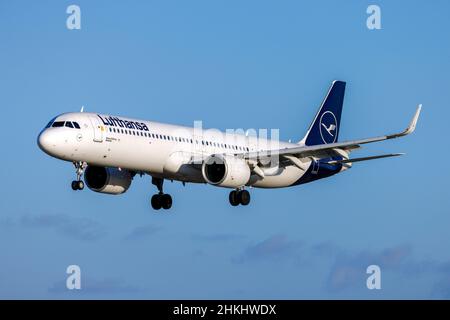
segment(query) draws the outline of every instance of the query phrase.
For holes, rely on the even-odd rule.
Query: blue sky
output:
[[[450,154],[446,138],[450,108],[450,51],[448,15],[449,1],[347,1],[277,1],[243,1],[0,1],[0,92],[2,150],[0,220],[0,298],[78,299],[119,298],[179,299],[222,298],[251,299],[354,298],[450,298],[450,282],[448,170],[444,161]],[[171,212],[154,214],[148,201],[155,190],[148,177],[136,178],[128,193],[114,197],[86,191],[74,193],[69,186],[75,175],[72,165],[46,156],[36,145],[36,136],[49,119],[62,112],[78,110],[82,104],[86,110],[187,125],[201,119],[207,128],[280,128],[281,139],[301,139],[327,89],[333,79],[348,81],[339,139],[344,140],[394,132],[404,128],[420,102],[424,107],[416,132],[408,138],[367,146],[353,156],[390,152],[407,152],[405,157],[355,164],[351,170],[332,178],[292,188],[275,190],[252,190],[251,206],[232,208],[228,203],[228,190],[202,185],[165,184],[175,201]],[[82,291],[65,290],[66,268],[73,263],[82,267]],[[382,290],[366,289],[366,266],[377,263],[382,269]],[[366,29],[367,5],[379,4],[382,15],[382,30]],[[75,3],[81,7],[81,30],[66,29],[66,6]]]

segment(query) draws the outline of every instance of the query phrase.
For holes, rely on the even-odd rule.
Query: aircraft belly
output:
[[[294,166],[289,166],[284,168],[280,174],[273,176],[265,176],[264,178],[257,181],[252,185],[259,188],[280,188],[289,186],[296,182],[306,172]]]

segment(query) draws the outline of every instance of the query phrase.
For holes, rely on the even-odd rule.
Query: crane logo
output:
[[[326,111],[321,115],[320,122],[320,131],[321,137],[323,141],[325,144],[329,143],[333,143],[336,141],[337,137],[338,129],[337,124],[337,120],[334,114],[330,111]]]

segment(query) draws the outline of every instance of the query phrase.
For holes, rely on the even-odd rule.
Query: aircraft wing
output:
[[[361,145],[375,142],[397,138],[411,134],[415,130],[422,106],[420,103],[408,127],[403,132],[364,139],[333,143],[309,146],[303,146],[258,152],[251,152],[246,154],[242,154],[245,159],[258,159],[275,155],[284,156],[293,162],[300,158],[332,156],[338,154],[343,151],[347,151],[361,147]]]

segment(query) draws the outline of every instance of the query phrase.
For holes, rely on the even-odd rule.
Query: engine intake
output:
[[[202,163],[202,173],[204,180],[210,184],[225,187],[236,188],[241,187],[247,184],[250,178],[251,173],[248,165],[245,160],[236,158],[219,155],[211,155]]]
[[[121,194],[127,191],[131,184],[133,176],[129,171],[125,170],[119,170],[115,168],[106,167],[88,166],[85,171],[84,178],[87,186],[92,190],[96,192],[110,194]]]

